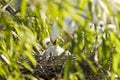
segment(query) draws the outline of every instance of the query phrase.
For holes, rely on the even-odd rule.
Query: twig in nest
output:
[[[42,66],[39,64],[38,64],[42,70],[42,71],[48,79],[49,79],[49,78]]]

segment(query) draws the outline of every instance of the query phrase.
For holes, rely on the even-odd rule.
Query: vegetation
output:
[[[39,80],[43,79],[50,80],[48,79],[75,80],[120,80],[120,4],[119,0],[0,0],[0,80]],[[52,52],[59,46],[60,52],[64,53],[63,54],[55,56],[50,51],[50,55],[48,56],[49,51],[47,52],[49,46],[48,44],[54,45],[53,46]],[[46,39],[47,39],[51,39],[47,44]]]

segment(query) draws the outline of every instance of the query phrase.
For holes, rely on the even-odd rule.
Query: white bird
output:
[[[47,59],[52,56],[60,56],[65,50],[59,46],[50,45],[50,47],[49,45],[45,52],[45,56]]]
[[[65,56],[66,55],[67,56],[71,54],[69,53],[71,52],[67,51],[61,47],[57,45],[54,45],[49,43],[50,39],[48,38],[47,38],[43,41],[45,41],[47,47],[46,50],[45,50],[43,55],[45,55],[45,58],[48,59],[49,59],[49,57],[55,56],[59,56],[63,54],[63,52]],[[48,44],[47,45],[47,43],[48,43]]]

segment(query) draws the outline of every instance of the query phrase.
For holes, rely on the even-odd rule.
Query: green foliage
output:
[[[50,37],[52,36],[53,28],[54,24],[56,24],[60,32],[60,33],[56,40],[57,44],[58,45],[70,51],[70,52],[73,56],[70,56],[67,58],[65,62],[64,73],[63,78],[62,76],[59,78],[66,80],[87,80],[91,79],[91,80],[95,78],[97,80],[107,80],[109,79],[113,80],[118,79],[120,78],[120,28],[119,30],[120,22],[120,2],[117,2],[113,0],[23,0],[20,4],[20,10],[21,11],[16,14],[10,14],[5,7],[7,7],[0,4],[0,61],[0,80],[2,79],[11,80],[24,80],[27,78],[34,80],[36,79],[35,77],[30,74],[28,75],[22,74],[21,69],[25,68],[27,69],[32,73],[37,64],[37,62],[33,54],[37,52],[41,54],[45,51],[45,46],[44,42],[45,38]],[[8,4],[9,5],[14,5],[13,9],[15,6],[15,4],[13,0],[12,4]],[[68,25],[65,20],[68,18]],[[74,56],[75,58],[74,62],[72,57],[73,57]],[[86,73],[90,70],[89,74]],[[10,0],[6,0],[9,3]],[[29,64],[32,63],[32,66]]]

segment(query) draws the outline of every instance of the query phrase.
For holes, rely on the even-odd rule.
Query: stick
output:
[[[13,0],[12,0],[7,4],[8,3],[4,0],[0,1],[0,2],[3,6],[2,10],[3,9],[6,9],[9,13],[14,14],[15,14],[20,11],[20,9],[18,10],[13,9],[10,5]]]

